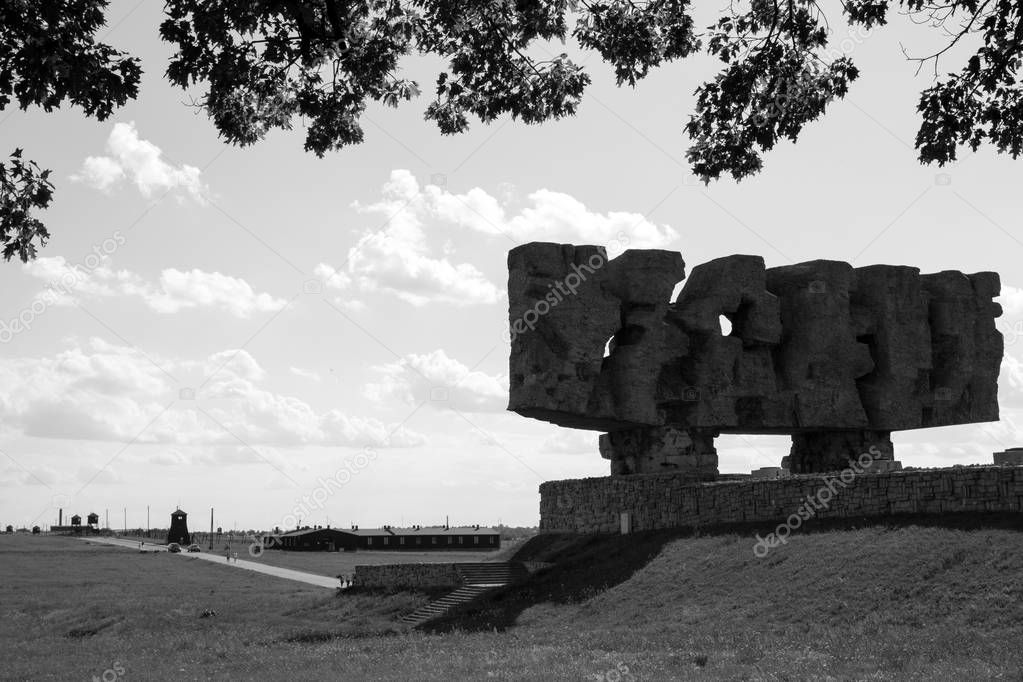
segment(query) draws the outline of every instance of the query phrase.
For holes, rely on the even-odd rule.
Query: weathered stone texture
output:
[[[801,475],[784,478],[704,483],[693,483],[683,474],[666,474],[551,481],[540,485],[540,526],[542,531],[591,532],[619,532],[621,513],[629,513],[633,531],[737,523],[784,521],[810,499],[826,502],[826,506],[815,509],[814,518],[876,517],[899,513],[938,514],[956,512],[1023,512],[1023,467],[991,466],[856,474],[845,478],[835,475]]]
[[[889,432],[869,431],[840,431],[829,431],[797,432],[792,435],[792,446],[788,459],[788,466],[792,473],[810,473],[822,471],[838,471],[844,469],[863,454],[870,454],[876,460],[894,460],[894,451]]]
[[[612,475],[626,475],[640,473],[666,473],[675,471],[686,474],[692,481],[713,480],[718,476],[718,458],[713,443],[714,434],[697,429],[687,431],[671,427],[654,427],[619,431],[601,435],[599,441],[600,454],[605,459],[612,460]]]
[[[508,262],[511,328],[510,410],[563,426],[608,432],[602,451],[617,475],[687,468],[694,477],[703,477],[713,445],[685,445],[681,432],[698,444],[721,433],[772,433],[793,435],[792,472],[838,470],[874,443],[892,460],[890,431],[998,420],[997,381],[1003,340],[994,323],[1001,307],[992,301],[1000,287],[997,273],[966,274],[949,271],[923,276],[913,267],[884,265],[855,268],[844,262],[820,260],[768,269],[761,257],[738,254],[695,266],[675,303],[669,303],[671,291],[686,275],[678,252],[633,249],[610,261],[601,247],[531,242],[510,251]],[[731,321],[731,332],[723,336],[720,316]],[[635,443],[647,443],[647,450],[639,453]]]
[[[1023,448],[1012,448],[1002,452],[997,452],[993,454],[993,460],[995,465],[1002,466],[1023,466]]]

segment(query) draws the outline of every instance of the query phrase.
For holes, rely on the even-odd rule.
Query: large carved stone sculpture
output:
[[[838,470],[868,450],[879,460],[892,460],[891,431],[998,420],[997,379],[1004,343],[994,324],[1002,309],[993,300],[1001,288],[996,272],[967,275],[953,270],[923,276],[913,267],[880,265],[857,268],[843,262],[822,260],[768,269],[760,257],[735,254],[694,267],[688,279],[679,253],[659,250],[628,250],[610,261],[602,247],[530,242],[511,251],[508,258],[511,336],[510,411],[567,427],[602,431],[600,450],[614,473],[689,472],[695,480],[711,480],[718,474],[714,438],[721,433],[790,434],[793,442],[788,464],[793,474]],[[675,285],[686,279],[676,302],[670,301]],[[722,334],[721,316],[731,323],[730,333]]]

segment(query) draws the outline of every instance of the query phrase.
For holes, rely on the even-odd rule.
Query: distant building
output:
[[[993,454],[993,460],[995,465],[1004,466],[1019,466],[1023,465],[1023,448],[1018,447],[1014,447],[1001,452],[997,452]]]
[[[789,473],[788,470],[781,467],[760,467],[762,468],[751,470],[751,477],[755,479],[774,479],[788,477]]]
[[[89,513],[87,517],[87,524],[91,530],[96,531],[99,529],[99,517],[97,513]]]
[[[187,514],[180,509],[176,509],[171,516],[171,524],[167,538],[167,543],[177,543],[183,545],[190,545],[191,541],[190,534],[187,527]]]
[[[382,528],[361,529],[356,526],[349,529],[322,527],[301,528],[279,535],[273,544],[285,550],[328,551],[376,550],[389,551],[474,551],[492,551],[500,548],[500,533],[494,529],[477,526],[449,527],[444,526],[401,528],[386,526]],[[264,540],[264,547],[271,548],[271,543]]]

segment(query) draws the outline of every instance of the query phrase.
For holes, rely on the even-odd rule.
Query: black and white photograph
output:
[[[1001,0],[0,0],[0,507],[0,680],[279,680],[856,681],[1023,680],[1023,314],[1023,3]]]

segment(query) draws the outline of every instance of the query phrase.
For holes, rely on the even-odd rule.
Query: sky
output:
[[[48,525],[71,513],[108,515],[111,527],[145,527],[165,527],[175,506],[190,513],[193,529],[205,528],[212,507],[216,526],[242,529],[313,524],[537,524],[541,481],[607,475],[593,432],[566,430],[507,412],[507,250],[531,240],[608,245],[624,232],[631,247],[680,250],[688,266],[735,253],[763,255],[768,267],[816,259],[913,265],[924,271],[1000,272],[1006,352],[1000,379],[1001,422],[893,434],[897,459],[909,467],[991,462],[991,453],[1023,443],[1016,426],[1023,417],[1023,232],[1019,227],[1023,164],[984,148],[943,169],[918,164],[914,148],[917,96],[933,77],[902,57],[901,43],[924,52],[936,36],[897,17],[888,28],[852,31],[835,20],[833,44],[856,61],[862,76],[796,144],[785,143],[766,155],[764,172],[748,180],[699,183],[686,168],[684,125],[693,109],[693,90],[717,68],[706,56],[658,68],[635,88],[616,88],[610,67],[572,43],[561,49],[583,62],[593,81],[576,117],[534,127],[504,118],[445,138],[423,117],[424,97],[393,110],[371,105],[364,118],[365,143],[319,158],[302,150],[302,122],[247,149],[226,145],[187,93],[161,78],[172,49],[159,41],[160,3],[113,0],[102,39],[143,59],[141,96],[101,123],[73,109],[0,113],[0,149],[19,147],[53,173],[57,195],[43,217],[53,236],[35,262],[0,266],[0,524]],[[785,436],[730,436],[717,439],[722,473],[777,465],[790,446]],[[439,69],[437,60],[409,58],[403,68],[428,88]],[[955,52],[941,66],[957,70]]]

